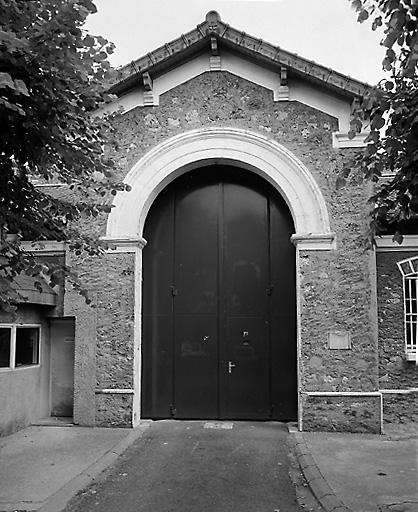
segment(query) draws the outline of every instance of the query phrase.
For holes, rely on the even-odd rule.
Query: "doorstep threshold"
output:
[[[74,426],[73,418],[71,417],[48,417],[38,420],[37,420],[31,423],[32,426],[55,426],[70,427]]]

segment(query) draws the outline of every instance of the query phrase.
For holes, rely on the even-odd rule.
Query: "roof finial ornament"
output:
[[[208,23],[208,32],[217,32],[218,30],[218,23],[221,19],[219,13],[216,11],[209,11],[206,16],[206,20]]]

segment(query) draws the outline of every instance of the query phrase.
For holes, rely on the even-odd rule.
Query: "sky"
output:
[[[205,21],[206,13],[216,9],[223,21],[232,27],[255,37],[362,81],[373,85],[384,77],[381,64],[385,50],[380,44],[382,33],[373,32],[369,22],[360,24],[349,0],[94,0],[99,12],[88,18],[85,28],[94,35],[100,35],[113,42],[117,47],[110,59],[111,64],[116,67],[127,64],[192,30]]]

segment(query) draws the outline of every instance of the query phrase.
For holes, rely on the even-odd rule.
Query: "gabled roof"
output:
[[[223,22],[216,11],[211,11],[206,15],[206,19],[193,30],[119,69],[117,82],[111,87],[111,92],[118,95],[128,92],[139,85],[147,88],[153,80],[182,64],[187,60],[208,52],[212,52],[213,56],[217,56],[224,49],[242,56],[278,73],[284,86],[288,77],[297,77],[316,84],[337,94],[351,98],[363,96],[367,90],[371,88],[369,85],[309,60],[240,31]]]

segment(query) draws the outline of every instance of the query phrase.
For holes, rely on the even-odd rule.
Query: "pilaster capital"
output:
[[[336,250],[336,237],[335,233],[317,233],[299,234],[297,233],[291,236],[291,242],[300,250]]]
[[[109,246],[106,252],[109,254],[124,253],[135,252],[144,248],[147,242],[144,238],[140,237],[134,238],[128,238],[106,237],[102,237],[101,240],[109,245]]]

